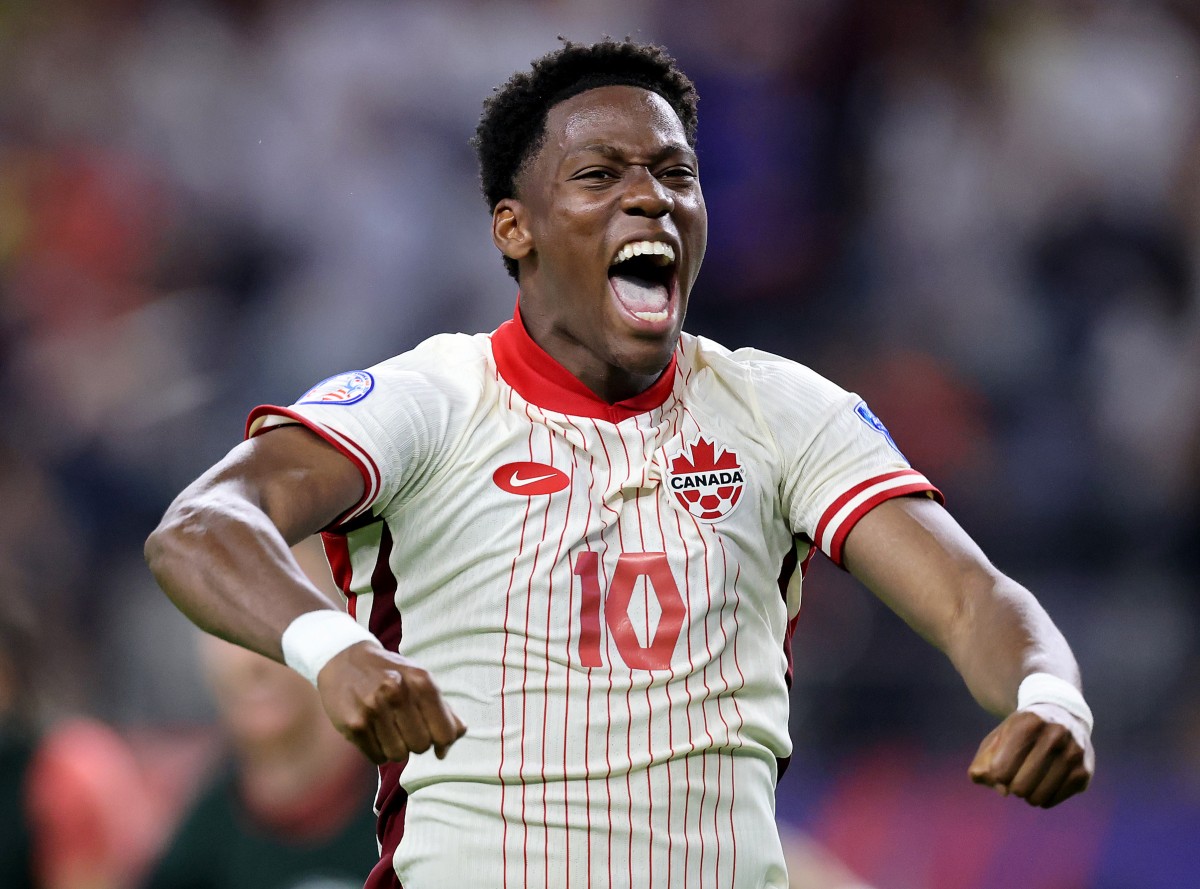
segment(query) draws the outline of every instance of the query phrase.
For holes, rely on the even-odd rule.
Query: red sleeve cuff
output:
[[[813,538],[816,545],[839,567],[843,567],[842,552],[845,540],[858,521],[872,509],[884,502],[895,497],[925,494],[944,504],[944,496],[920,473],[910,468],[887,473],[868,479],[853,486],[836,499],[827,507],[817,525]]]
[[[333,531],[361,515],[376,499],[381,489],[381,474],[376,463],[369,453],[351,438],[292,409],[270,405],[260,405],[252,410],[247,419],[245,438],[249,439],[286,425],[298,424],[304,426],[339,451],[356,466],[363,478],[364,492],[358,502],[323,530]],[[267,425],[269,417],[282,417],[291,422]]]

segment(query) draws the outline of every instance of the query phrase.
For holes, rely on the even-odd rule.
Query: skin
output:
[[[289,548],[327,526],[363,495],[363,479],[350,461],[306,429],[286,427],[241,444],[178,496],[145,546],[148,563],[168,597],[201,629],[283,663],[280,641],[284,629],[301,613],[332,608],[328,599],[305,574]],[[467,729],[450,709],[426,670],[377,645],[359,643],[334,656],[317,677],[323,705],[335,727],[377,764],[432,749],[440,757]]]
[[[703,259],[707,235],[707,215],[698,177],[699,166],[678,118],[664,98],[636,87],[614,86],[589,90],[553,106],[547,117],[545,144],[518,178],[516,197],[500,201],[493,213],[493,241],[505,255],[518,261],[522,318],[533,340],[602,399],[614,403],[648,389],[669,362],[681,331],[690,291]],[[609,284],[608,269],[620,246],[635,240],[664,241],[675,249],[677,277],[666,321],[645,323],[622,309]]]
[[[631,87],[605,87],[584,92],[555,106],[547,117],[545,142],[519,178],[517,195],[496,205],[492,234],[497,247],[519,263],[522,318],[535,341],[600,397],[612,403],[646,390],[670,361],[705,248],[707,221],[695,161],[674,111],[654,93]],[[1079,686],[1078,668],[1068,646],[1031,593],[997,571],[946,511],[932,501],[902,497],[877,506],[857,524],[845,543],[846,566],[915,629],[947,654],[980,704],[1003,719],[983,742],[969,772],[972,780],[1040,806],[1054,805],[1087,787],[1094,767],[1094,752],[1081,721],[1057,706],[1044,705],[1014,714],[1018,684],[1029,672],[1048,672]],[[241,444],[179,496],[147,543],[147,560],[167,595],[202,629],[281,661],[280,636],[294,617],[331,605],[303,574],[288,548],[326,526],[359,500],[364,485],[353,463],[303,428],[291,425]],[[439,756],[466,731],[426,671],[400,656],[362,642],[330,659],[318,679],[323,704],[335,726],[377,763],[433,749]],[[622,244],[642,238],[669,241],[677,253],[677,279],[666,320],[646,324],[623,310],[608,284],[607,267]]]
[[[1080,687],[1078,668],[1066,640],[1031,593],[991,565],[980,549],[944,508],[930,499],[898,498],[879,505],[864,516],[848,535],[844,550],[845,567],[924,637],[946,653],[979,704],[1004,720],[983,740],[967,773],[973,781],[1041,807],[1051,807],[1087,788],[1094,770],[1094,752],[1086,725],[1068,711],[1056,705],[1040,705],[1015,713],[1018,686],[1026,674],[1048,672]]]

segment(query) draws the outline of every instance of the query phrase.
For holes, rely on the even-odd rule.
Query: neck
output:
[[[639,374],[602,361],[583,344],[566,334],[555,335],[553,331],[541,334],[530,330],[530,336],[535,342],[601,400],[613,404],[635,397],[650,388],[662,372],[662,367],[649,374]]]
[[[671,354],[666,368],[648,388],[624,400],[607,401],[590,388],[532,338],[525,327],[521,312],[517,311],[512,320],[501,325],[493,334],[491,345],[498,373],[526,400],[542,408],[570,414],[618,422],[661,406],[670,395],[675,381],[675,356]]]
[[[529,336],[538,346],[601,400],[609,404],[616,404],[641,394],[653,385],[669,362],[671,355],[667,355],[660,366],[643,373],[602,359],[593,348],[554,322],[554,318],[531,307],[523,300],[519,307],[520,317]]]

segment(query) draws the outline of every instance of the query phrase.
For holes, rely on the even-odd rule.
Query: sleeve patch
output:
[[[297,404],[334,404],[349,405],[363,400],[374,388],[374,377],[366,370],[357,370],[342,373],[331,377],[315,385],[298,399]]]
[[[855,413],[872,429],[883,436],[893,450],[908,462],[896,444],[885,425],[870,409],[865,402],[860,400],[855,407]]]

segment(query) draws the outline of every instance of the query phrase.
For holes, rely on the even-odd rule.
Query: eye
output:
[[[572,177],[572,179],[581,180],[601,181],[618,178],[614,172],[605,168],[594,167],[583,170]]]
[[[678,182],[689,182],[697,179],[697,174],[692,168],[685,166],[674,166],[665,170],[658,174],[660,179],[677,181]]]

